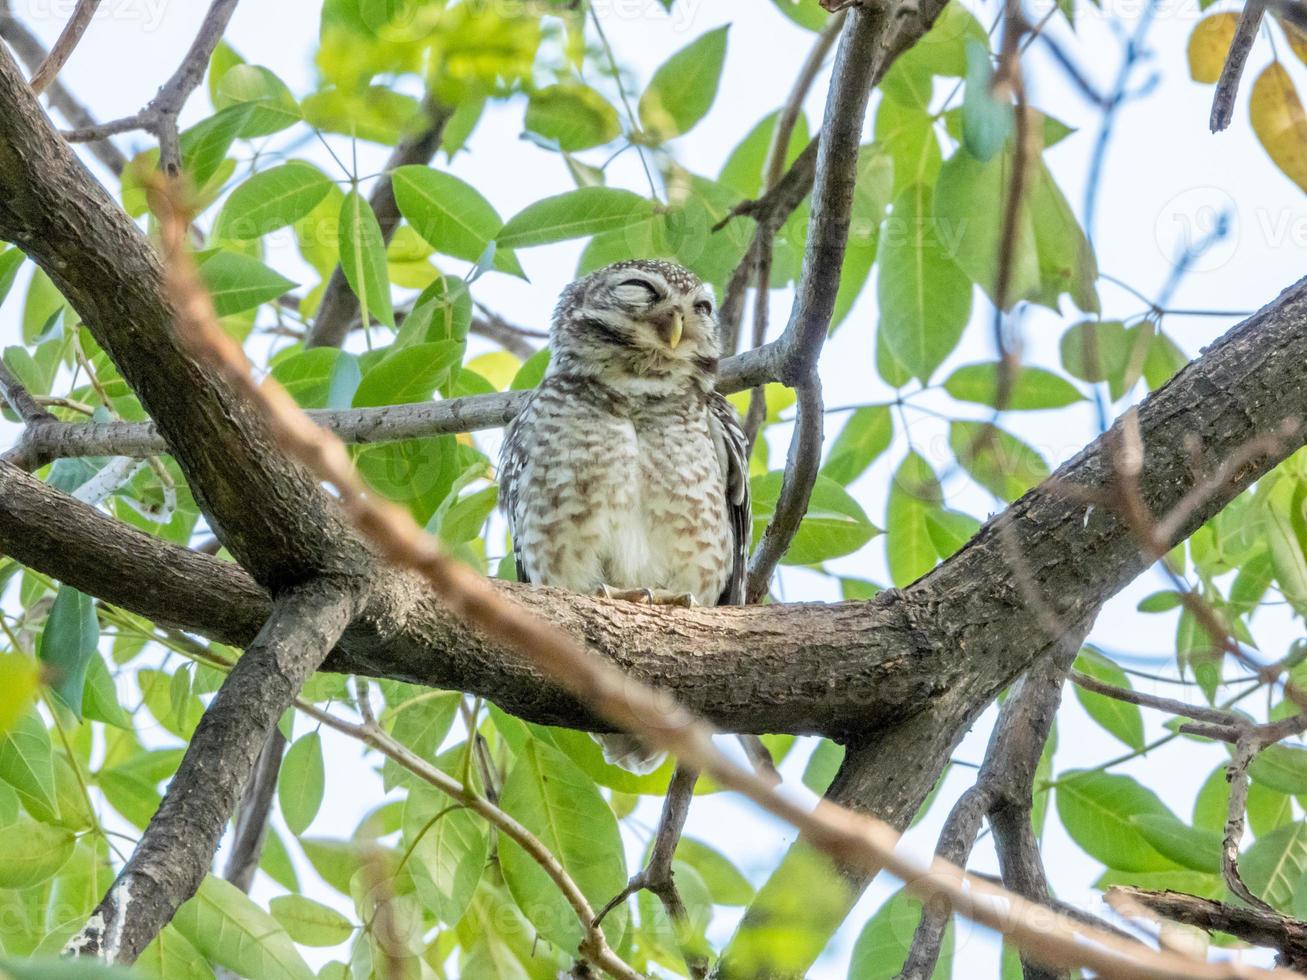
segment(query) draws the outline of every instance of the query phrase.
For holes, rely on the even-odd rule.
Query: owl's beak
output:
[[[675,311],[672,316],[670,328],[667,341],[668,345],[672,350],[676,349],[682,339],[683,331],[683,314],[679,311]]]

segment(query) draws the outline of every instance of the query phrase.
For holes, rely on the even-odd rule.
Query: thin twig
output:
[[[249,892],[260,861],[268,828],[268,823],[286,741],[279,728],[274,727],[262,749],[254,770],[244,790],[237,814],[232,843],[224,870],[224,877],[242,891]]]
[[[75,129],[64,134],[71,143],[105,139],[109,136],[138,129],[146,130],[157,138],[160,148],[160,169],[171,175],[179,174],[182,163],[178,132],[178,117],[189,97],[202,80],[213,52],[223,35],[239,0],[213,0],[190,47],[177,69],[146,107],[132,115],[106,123]]]
[[[1247,0],[1239,15],[1234,34],[1214,92],[1209,124],[1212,132],[1217,133],[1228,128],[1233,115],[1235,101],[1240,81],[1266,9],[1266,0]]]
[[[30,78],[29,83],[34,93],[41,94],[56,77],[80,41],[94,16],[100,4],[100,0],[78,0],[77,5],[60,35],[39,67]]]

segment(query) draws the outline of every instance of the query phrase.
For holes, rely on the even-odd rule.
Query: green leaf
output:
[[[926,511],[925,516],[927,532],[940,560],[949,558],[977,533],[981,523],[970,515],[941,508]]]
[[[99,636],[99,626],[92,598],[67,585],[60,585],[38,644],[38,657],[50,669],[52,689],[80,721],[82,716],[83,695],[89,662],[96,655]]]
[[[354,395],[353,407],[415,403],[429,400],[438,386],[445,380],[462,355],[463,344],[453,341],[433,341],[393,350],[365,372]]]
[[[1040,159],[1024,210],[1031,215],[1040,272],[1040,287],[1034,301],[1056,311],[1061,293],[1068,293],[1076,307],[1085,313],[1099,313],[1100,304],[1095,285],[1098,275],[1095,256],[1070,206],[1055,182],[1045,163]]]
[[[216,108],[221,109],[240,107],[248,110],[238,131],[239,136],[246,139],[270,135],[285,129],[303,118],[298,104],[287,86],[271,71],[263,66],[241,64],[230,67],[223,75],[217,87]]]
[[[392,736],[422,758],[433,759],[449,731],[457,714],[461,698],[460,693],[431,691],[427,690],[393,707],[388,714],[393,713]],[[407,780],[408,772],[388,759],[383,767],[383,785],[387,791]]]
[[[201,958],[193,946],[171,925],[167,925],[150,943],[133,965],[136,971],[155,980],[213,980],[214,972]]]
[[[616,819],[591,780],[557,750],[532,738],[525,744],[507,778],[499,804],[533,833],[567,870],[593,907],[599,908],[622,889],[627,881],[624,854]],[[501,836],[500,861],[505,881],[517,904],[543,937],[567,952],[574,951],[584,935],[575,915],[545,871],[516,843]],[[627,924],[625,906],[615,909],[604,921],[603,928],[611,945],[618,945]]]
[[[1048,468],[1036,450],[1011,434],[988,423],[964,421],[952,421],[949,430],[949,443],[963,469],[978,483],[1000,499],[1007,501],[1015,500],[1048,476]]]
[[[52,822],[57,816],[55,775],[52,747],[48,732],[39,714],[32,709],[23,713],[8,731],[0,734],[0,777],[17,791],[25,807],[34,817],[45,822]]]
[[[254,308],[283,295],[295,287],[296,283],[279,274],[257,259],[231,251],[218,250],[200,263],[199,272],[211,295],[215,310],[219,316],[227,316]]]
[[[254,174],[237,187],[228,198],[215,226],[214,237],[242,240],[256,239],[274,230],[294,223],[307,216],[332,188],[331,180],[317,168],[303,161],[292,161]]]
[[[889,405],[875,405],[858,408],[850,416],[832,445],[821,470],[822,475],[845,486],[860,476],[889,446],[893,438],[893,423]]]
[[[116,686],[102,657],[97,652],[89,661],[83,696],[83,712],[86,719],[102,722],[129,731],[132,727],[131,719],[123,709],[118,700]],[[4,658],[0,656],[0,684],[4,683]],[[4,728],[3,721],[4,709],[0,706],[0,729]]]
[[[184,166],[196,186],[203,186],[218,173],[234,140],[246,127],[253,115],[256,107],[251,103],[232,105],[224,108],[181,133],[179,141]],[[157,153],[153,158],[157,164]]]
[[[675,53],[657,69],[639,101],[638,111],[642,127],[658,142],[686,133],[708,112],[717,93],[726,53],[728,27],[724,26],[708,32]]]
[[[38,958],[22,960],[0,959],[0,975],[7,980],[133,980],[134,974],[124,970],[103,966],[88,960],[51,959],[44,961]]]
[[[934,220],[931,189],[923,184],[912,184],[897,197],[881,237],[878,280],[880,331],[894,357],[915,377],[925,383],[956,346],[970,316],[972,296],[971,284],[939,241]]]
[[[676,859],[697,871],[715,904],[727,906],[746,906],[754,897],[754,889],[745,876],[721,853],[706,843],[687,837],[682,837],[677,846]]]
[[[1166,871],[1179,866],[1150,845],[1132,819],[1137,816],[1152,815],[1175,818],[1155,794],[1130,777],[1098,771],[1070,771],[1059,776],[1056,788],[1056,801],[1058,813],[1067,832],[1083,850],[1110,868],[1133,872]]]
[[[878,532],[861,507],[837,482],[818,474],[807,510],[782,563],[796,565],[812,565],[857,551]],[[773,471],[751,480],[754,539],[759,538],[774,514],[784,475],[782,471]]]
[[[354,931],[354,926],[345,916],[330,907],[301,895],[291,894],[273,897],[269,903],[269,910],[272,916],[295,942],[308,946],[321,947],[335,946],[349,938]]]
[[[6,299],[16,278],[18,271],[25,259],[25,255],[23,251],[15,247],[10,247],[0,253],[0,305]]]
[[[313,973],[297,952],[290,938],[278,923],[235,886],[212,875],[207,875],[195,895],[178,909],[172,924],[204,957],[240,976],[258,977],[262,980],[313,980]]]
[[[786,17],[794,23],[808,30],[817,32],[823,29],[830,16],[817,0],[772,0],[775,7]]]
[[[937,478],[927,462],[915,452],[910,452],[896,472],[890,488],[885,531],[888,562],[891,579],[896,586],[906,586],[932,569],[937,561],[937,552],[927,524],[928,512],[939,507],[941,493]]]
[[[395,320],[390,295],[385,243],[380,226],[369,202],[355,189],[346,196],[341,206],[339,234],[339,250],[341,267],[350,286],[359,300],[363,322],[369,323],[372,316],[394,330]]]
[[[439,252],[472,262],[480,262],[503,225],[497,212],[475,188],[456,177],[424,166],[412,165],[398,168],[392,175],[392,183],[400,211],[422,238]],[[496,267],[503,269],[505,262],[517,263],[510,253],[508,258],[496,254]]]
[[[1266,747],[1256,755],[1249,769],[1249,773],[1256,782],[1283,794],[1294,794],[1307,793],[1307,749],[1278,743]]]
[[[829,739],[822,738],[818,743],[807,763],[801,778],[804,785],[814,793],[824,795],[828,789],[845,757],[845,747]]]
[[[893,99],[884,99],[877,110],[874,125],[875,144],[893,160],[892,194],[897,196],[916,183],[933,188],[941,167],[942,155],[933,117],[926,111],[916,107],[908,107]],[[905,230],[891,226],[885,230],[885,234],[904,235]]]
[[[1139,814],[1132,817],[1131,821],[1139,830],[1147,842],[1162,855],[1189,869],[1202,872],[1219,874],[1221,870],[1221,858],[1223,843],[1223,833],[1191,827],[1170,815],[1152,814]]]
[[[490,840],[484,820],[469,810],[451,806],[447,797],[424,790],[415,790],[409,794],[404,813],[404,836],[412,848],[411,870],[417,895],[423,906],[442,922],[452,927],[462,919],[481,880],[490,850]]]
[[[1295,892],[1300,891],[1307,871],[1307,822],[1298,821],[1259,837],[1240,858],[1240,871],[1249,889],[1279,911],[1293,913]]]
[[[348,407],[358,383],[358,359],[352,354],[332,348],[316,348],[308,350],[298,350],[285,357],[275,360],[271,370],[272,375],[287,391],[301,408],[311,409]]]
[[[605,187],[585,187],[537,201],[510,219],[498,233],[497,242],[502,247],[511,249],[540,245],[568,239],[584,237],[620,229],[635,223],[648,220],[654,214],[653,205],[647,199],[628,191]]]
[[[525,116],[525,128],[555,144],[565,152],[576,152],[609,143],[621,134],[621,126],[616,109],[597,91],[583,84],[569,82],[546,87],[530,93]]]
[[[289,829],[297,836],[302,835],[316,816],[324,796],[325,772],[320,734],[315,731],[302,736],[291,745],[284,757],[278,780],[278,795],[281,812]]]
[[[74,833],[67,829],[55,827],[21,817],[16,824],[6,827],[0,835],[0,888],[29,888],[46,880],[59,871],[72,855],[76,841]]]
[[[1063,378],[1042,368],[1027,366],[1019,366],[1012,381],[1006,402],[1002,407],[1007,410],[1038,410],[1064,407],[1083,400],[1081,393]],[[945,390],[955,399],[997,408],[999,366],[995,361],[961,366],[944,381]]]
[[[718,175],[717,182],[744,197],[757,197],[761,191],[766,167],[780,110],[768,114],[759,121],[732,150]],[[785,162],[787,167],[809,142],[809,133],[805,117],[801,113],[791,134]]]
[[[934,195],[935,235],[953,261],[992,301],[997,302],[999,260],[1012,165],[1012,153],[1006,152],[986,162],[981,162],[964,150],[958,150],[941,168]],[[1018,301],[1037,294],[1040,286],[1040,274],[1031,208],[1022,207],[1018,222],[1015,254],[1009,267],[1005,309],[1009,309]]]
[[[1014,115],[1012,105],[1006,101],[1000,102],[993,97],[992,86],[993,69],[987,43],[968,38],[966,45],[966,84],[962,108],[962,123],[963,143],[967,150],[977,161],[989,161],[1001,150],[1014,128]]]
[[[1142,714],[1139,706],[1087,690],[1077,685],[1072,685],[1078,701],[1093,720],[1128,747],[1141,752],[1145,746]],[[1114,662],[1091,647],[1087,647],[1082,650],[1075,663],[1076,669],[1097,680],[1124,689],[1132,689],[1129,678]]]
[[[851,956],[848,980],[891,980],[898,975],[908,952],[922,909],[921,903],[900,891],[886,901],[872,918],[866,923],[856,942]],[[953,974],[953,926],[951,920],[946,929],[937,964],[931,976],[935,980],[948,980]]]

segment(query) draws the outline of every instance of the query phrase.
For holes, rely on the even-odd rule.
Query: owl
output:
[[[519,581],[638,601],[709,605],[742,603],[750,525],[747,442],[733,407],[715,390],[719,350],[712,292],[696,275],[670,262],[634,260],[615,263],[568,285],[561,295],[550,328],[551,359],[544,379],[507,430],[500,459],[501,502],[511,529]],[[608,761],[644,772],[658,763],[632,736],[602,736]]]

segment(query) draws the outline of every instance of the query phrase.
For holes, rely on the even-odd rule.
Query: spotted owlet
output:
[[[502,503],[511,528],[519,580],[583,592],[706,605],[742,603],[750,521],[747,443],[733,407],[714,389],[719,351],[711,290],[688,270],[668,262],[636,260],[616,263],[570,284],[561,294],[550,329],[551,360],[543,381],[507,430],[501,456]],[[601,738],[608,760],[639,771],[658,764],[632,737],[617,735]]]

